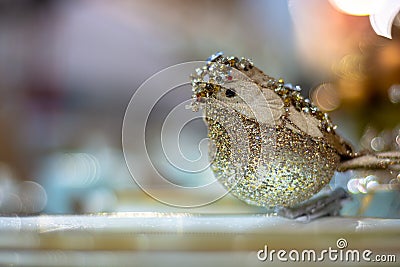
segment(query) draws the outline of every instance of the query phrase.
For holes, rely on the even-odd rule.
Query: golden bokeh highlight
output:
[[[338,108],[340,104],[340,98],[337,90],[336,90],[334,85],[330,83],[322,83],[314,89],[312,90],[311,94],[311,98],[314,103],[323,111],[332,111]]]

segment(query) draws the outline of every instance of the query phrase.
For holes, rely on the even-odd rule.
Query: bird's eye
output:
[[[236,92],[234,90],[228,89],[227,89],[225,93],[226,97],[230,98],[236,96]]]

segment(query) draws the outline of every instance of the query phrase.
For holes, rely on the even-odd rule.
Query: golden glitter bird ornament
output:
[[[331,194],[312,201],[307,201],[329,183],[335,171],[342,171],[358,168],[383,168],[400,163],[400,154],[396,152],[383,154],[355,153],[349,144],[335,133],[335,127],[327,114],[321,111],[307,99],[300,94],[300,87],[287,84],[281,79],[277,80],[265,74],[252,63],[249,59],[225,56],[220,52],[211,56],[204,67],[196,69],[191,76],[193,95],[192,110],[203,108],[208,131],[211,168],[219,182],[235,196],[249,204],[269,208],[278,208],[280,214],[289,217],[297,217],[303,215],[319,217],[328,214],[336,214],[340,208],[340,201],[348,196],[343,189],[338,189]]]

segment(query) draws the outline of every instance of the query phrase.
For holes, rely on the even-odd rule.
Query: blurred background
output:
[[[127,169],[122,152],[121,132],[124,113],[135,90],[150,76],[168,66],[188,61],[203,60],[216,51],[223,51],[227,54],[251,58],[258,67],[270,75],[302,86],[304,95],[310,97],[323,110],[330,112],[334,122],[339,125],[338,131],[359,150],[368,149],[376,151],[400,150],[400,16],[394,19],[391,39],[378,36],[374,31],[360,1],[347,1],[350,6],[343,5],[343,1],[329,0],[241,1],[237,0],[209,1],[172,0],[168,1],[34,0],[0,0],[0,214],[72,213],[171,209],[150,198],[136,186]],[[400,217],[399,169],[380,172],[353,172],[337,175],[332,183],[348,188],[356,197],[347,210],[347,214],[390,217]],[[224,206],[225,211],[252,211],[249,207],[229,197],[214,204]]]

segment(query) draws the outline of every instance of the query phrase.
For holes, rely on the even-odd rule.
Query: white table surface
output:
[[[266,246],[276,249],[311,249],[320,250],[336,246],[336,241],[340,238],[346,239],[349,249],[369,249],[376,253],[397,255],[397,265],[400,260],[400,219],[348,218],[340,217],[324,218],[308,223],[304,223],[264,214],[215,214],[136,212],[122,212],[87,215],[46,215],[27,217],[0,217],[0,265],[21,266],[177,266],[190,263],[194,266],[212,265],[217,266],[265,266],[266,262],[257,261],[256,252]],[[384,266],[397,266],[396,263],[385,263]],[[308,266],[310,263],[296,263],[301,266]],[[367,263],[358,263],[357,266],[362,266]]]

